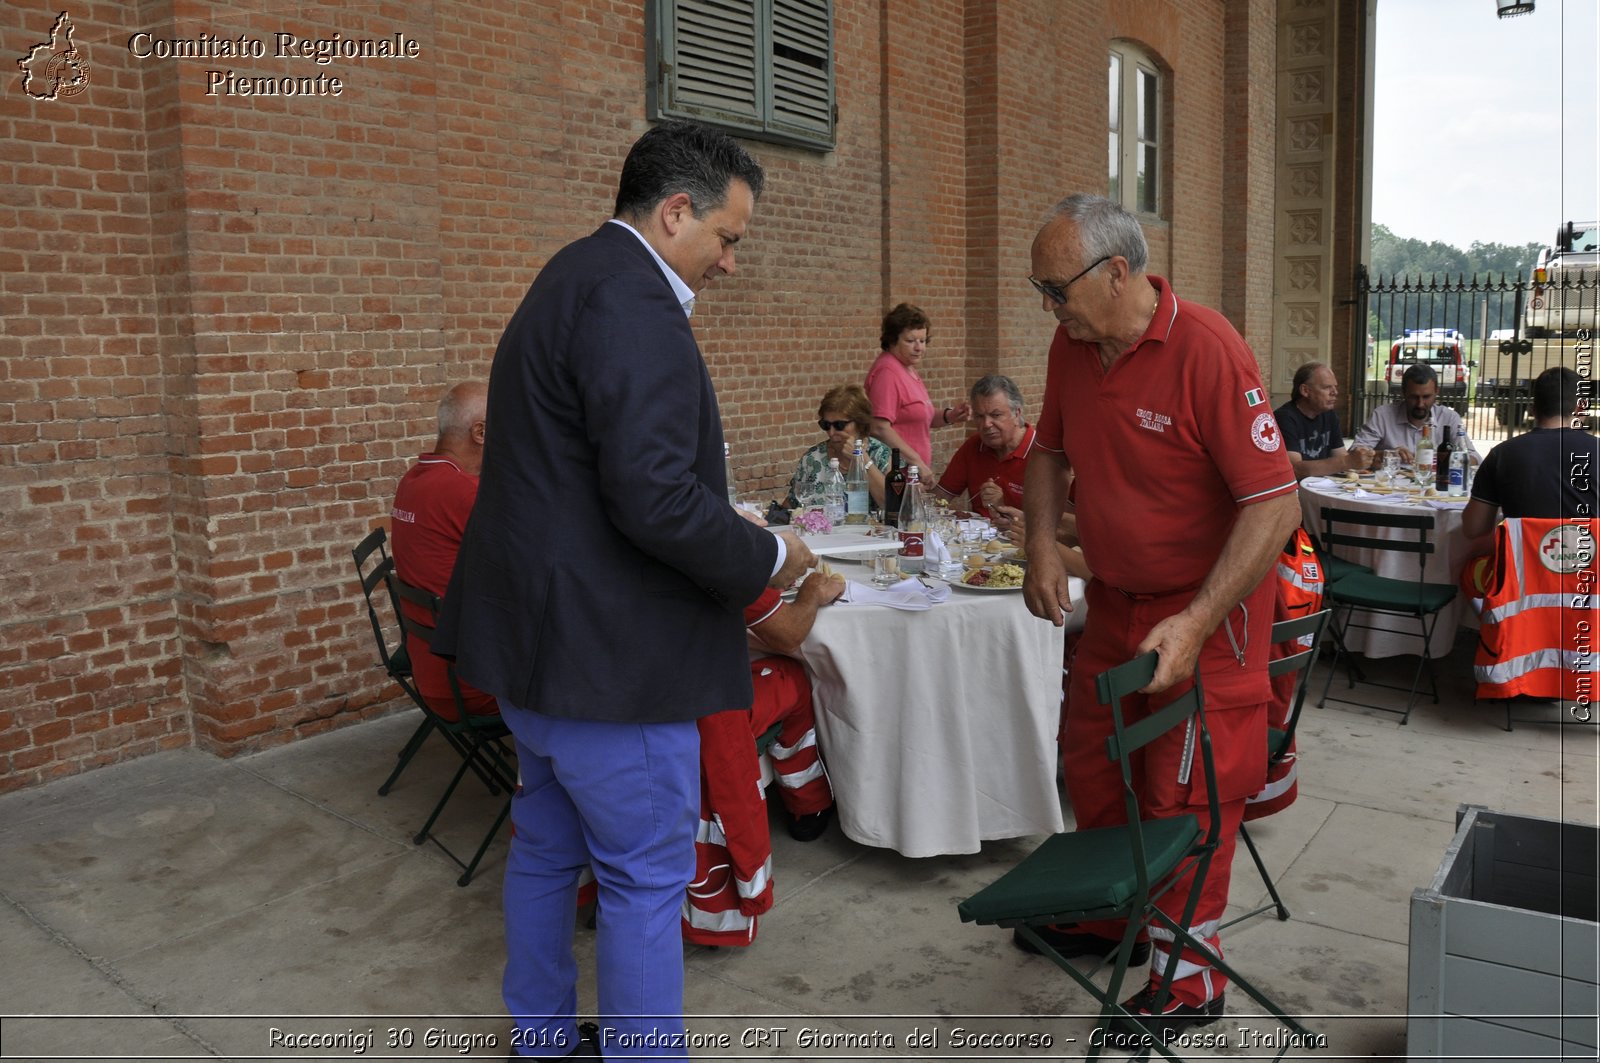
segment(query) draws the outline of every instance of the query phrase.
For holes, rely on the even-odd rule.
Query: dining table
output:
[[[910,857],[974,853],[988,840],[1059,832],[1064,824],[1057,777],[1064,635],[1083,625],[1083,582],[1072,580],[1073,609],[1062,628],[1030,615],[1019,588],[974,588],[952,581],[946,599],[919,611],[841,601],[822,609],[798,654],[811,677],[818,739],[844,833],[861,844],[891,849]],[[852,531],[803,538],[816,553],[833,561],[836,572],[855,584],[870,585],[870,566],[859,563],[874,551],[894,547],[883,538]]]
[[[1455,584],[1467,559],[1485,551],[1482,544],[1469,540],[1462,529],[1462,517],[1468,498],[1430,495],[1410,482],[1409,472],[1404,472],[1386,484],[1370,474],[1340,477],[1309,477],[1300,482],[1300,498],[1305,528],[1320,538],[1325,528],[1321,510],[1326,506],[1371,513],[1400,514],[1431,513],[1435,526],[1429,536],[1433,549],[1426,562],[1426,581]],[[1343,635],[1347,648],[1373,659],[1419,653],[1419,634],[1414,619],[1355,611],[1355,621],[1368,627],[1352,628]],[[1348,546],[1337,552],[1342,559],[1371,567],[1378,576],[1397,579],[1417,579],[1417,554]],[[1438,659],[1449,654],[1461,625],[1476,626],[1476,617],[1460,593],[1440,611],[1429,644],[1430,655]],[[1377,539],[1415,539],[1415,530],[1374,528],[1361,532]]]

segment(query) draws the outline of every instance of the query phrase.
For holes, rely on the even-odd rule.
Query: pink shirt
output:
[[[890,352],[881,353],[870,368],[865,381],[865,389],[871,402],[873,417],[888,420],[892,427],[912,449],[932,460],[931,429],[934,411],[932,401],[924,384],[908,367]],[[918,460],[909,455],[902,455],[904,463],[914,463]],[[931,470],[922,470],[924,480],[931,480]]]

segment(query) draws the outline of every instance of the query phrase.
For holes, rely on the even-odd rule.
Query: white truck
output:
[[[1541,250],[1533,268],[1532,287],[1528,294],[1523,316],[1523,335],[1532,340],[1587,329],[1592,334],[1597,326],[1597,293],[1600,289],[1600,223],[1568,221],[1558,229],[1555,244]]]

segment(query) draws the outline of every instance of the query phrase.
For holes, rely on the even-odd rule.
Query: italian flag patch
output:
[[[1261,389],[1250,389],[1243,394],[1248,407],[1254,407],[1262,404],[1266,401],[1264,393]]]

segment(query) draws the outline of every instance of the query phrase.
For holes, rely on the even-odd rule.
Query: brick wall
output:
[[[452,3],[236,7],[172,0],[68,8],[90,83],[77,96],[35,100],[11,77],[0,100],[0,597],[13,606],[0,616],[0,791],[190,742],[224,754],[261,748],[398,707],[374,665],[348,549],[379,520],[409,459],[430,445],[432,406],[448,383],[485,373],[500,330],[542,262],[608,215],[621,155],[643,128],[644,21],[636,1]],[[1173,76],[1168,221],[1150,228],[1156,263],[1189,296],[1221,306],[1252,333],[1270,312],[1246,269],[1261,265],[1253,228],[1265,178],[1255,157],[1244,180],[1228,176],[1244,132],[1272,99],[1271,2],[1252,0],[1248,19],[1211,0],[1017,0],[1002,4],[939,0],[835,0],[838,149],[827,154],[753,143],[770,177],[736,273],[709,291],[694,319],[719,392],[744,496],[776,497],[805,444],[821,392],[865,374],[883,309],[902,298],[922,304],[934,321],[926,373],[935,399],[953,398],[980,372],[1012,372],[1035,410],[1052,323],[1025,282],[1028,248],[1040,213],[1066,191],[1104,187],[1106,43],[1127,36],[1153,50]],[[287,30],[304,37],[404,35],[418,43],[418,60],[137,57],[128,38],[264,37]],[[207,69],[248,76],[340,77],[341,96],[251,97],[208,92]],[[1,51],[14,59],[48,36],[59,6],[9,6]],[[934,436],[941,461],[961,439],[954,428]]]

